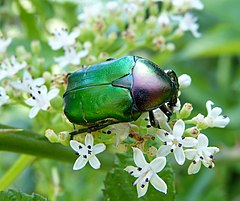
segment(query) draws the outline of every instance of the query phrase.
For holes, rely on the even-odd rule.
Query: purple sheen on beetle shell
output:
[[[135,100],[135,104],[138,110],[141,111],[149,111],[158,107],[169,99],[171,94],[171,81],[164,71],[157,67],[156,65],[149,62],[143,62],[140,58],[136,63],[135,67],[133,69],[133,86],[132,90],[133,100]]]

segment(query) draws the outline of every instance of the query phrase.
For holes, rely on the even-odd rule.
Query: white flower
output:
[[[9,97],[6,93],[4,89],[5,88],[0,87],[0,107],[4,104],[8,102],[9,101]]]
[[[157,156],[166,156],[170,153],[173,152],[176,160],[179,165],[183,165],[185,161],[185,157],[183,149],[183,147],[192,147],[196,145],[197,141],[195,138],[189,137],[184,137],[183,134],[185,129],[185,125],[183,121],[180,118],[175,124],[172,131],[172,134],[167,132],[167,131],[160,129],[156,136],[158,136],[160,140],[164,142],[164,145],[160,146],[159,150],[158,148]]]
[[[61,30],[57,30],[53,33],[54,39],[50,39],[48,42],[51,47],[53,50],[57,50],[61,48],[68,47],[75,44],[75,41],[78,36],[79,36],[80,32],[78,29],[75,30],[69,34],[68,35],[67,29],[63,29],[63,27]]]
[[[30,118],[34,118],[36,116],[40,109],[46,111],[50,106],[50,100],[51,100],[57,96],[59,92],[59,89],[53,89],[48,92],[47,91],[47,87],[44,85],[40,86],[42,87],[33,87],[29,90],[31,90],[30,96],[32,97],[26,100],[25,101],[26,104],[32,106],[31,111],[30,109],[29,116]]]
[[[190,76],[186,74],[182,74],[182,75],[178,77],[179,87],[183,89],[184,88],[186,88],[190,86],[191,84],[191,77]]]
[[[222,109],[220,107],[216,107],[212,109],[212,107],[211,107],[214,103],[212,101],[208,100],[206,103],[206,106],[208,113],[207,117],[205,117],[205,121],[208,125],[210,127],[215,127],[224,128],[230,121],[229,117],[220,115],[222,113]]]
[[[23,80],[22,78],[21,82],[11,82],[11,84],[14,88],[19,90],[22,91],[29,93],[31,92],[31,88],[38,87],[39,87],[45,83],[45,82],[44,78],[40,78],[32,79],[32,78],[31,74],[27,71],[25,71],[23,75]]]
[[[4,53],[11,42],[11,38],[5,39],[2,37],[0,37],[0,54]]]
[[[95,3],[97,2],[90,4],[86,6],[84,6],[83,11],[82,13],[78,15],[78,20],[81,22],[85,22],[89,20],[95,19],[99,19],[102,15],[104,15],[103,9],[104,11],[104,7],[102,3],[103,2],[99,2]]]
[[[165,27],[169,25],[170,25],[170,20],[167,12],[166,11],[162,11],[164,12],[161,12],[161,14],[158,18],[157,22],[160,27]]]
[[[103,152],[106,148],[105,144],[101,143],[99,144],[93,145],[94,140],[92,135],[91,134],[87,134],[85,138],[85,145],[74,140],[71,140],[70,143],[71,148],[76,152],[79,156],[75,162],[73,168],[73,170],[77,170],[81,169],[89,162],[90,165],[95,169],[99,169],[100,167],[100,162],[96,156],[97,154]]]
[[[114,12],[118,11],[118,10],[120,6],[118,2],[114,1],[108,1],[106,4],[107,11],[108,9],[110,12]]]
[[[147,163],[141,150],[137,148],[133,148],[134,155],[133,158],[135,163],[137,167],[131,166],[127,166],[124,170],[131,174],[133,176],[137,178],[133,185],[137,185],[137,189],[138,197],[139,198],[145,195],[148,189],[149,181],[153,186],[154,188],[166,194],[167,192],[167,186],[165,182],[156,174],[161,171],[162,171],[166,164],[166,158],[164,157],[158,157],[149,163]]]
[[[125,12],[128,16],[133,17],[135,16],[139,8],[138,5],[137,5],[134,3],[124,3],[123,6],[124,14]]]
[[[11,56],[11,58],[5,58],[1,64],[0,62],[0,80],[1,80],[6,77],[13,76],[15,74],[21,69],[27,66],[27,63],[25,61],[21,63],[18,62],[15,56]]]
[[[76,49],[74,47],[70,47],[66,49],[65,50],[65,55],[61,57],[54,58],[55,62],[57,62],[60,67],[63,67],[69,64],[75,65],[79,65],[80,63],[80,59],[86,56],[87,56],[88,52],[88,50],[87,49],[77,52],[76,53]]]
[[[200,170],[201,166],[202,162],[204,166],[208,168],[214,168],[213,155],[214,154],[220,151],[219,150],[217,147],[208,147],[208,139],[205,135],[201,134],[199,134],[198,138],[198,142],[195,149],[191,149],[185,150],[186,158],[193,161],[190,165],[188,169],[188,174],[195,174]]]
[[[220,107],[216,107],[212,109],[211,107],[214,103],[212,101],[208,100],[206,103],[206,107],[208,112],[208,114],[205,118],[202,114],[198,114],[195,118],[194,116],[191,121],[197,125],[197,127],[202,128],[200,129],[205,129],[209,127],[213,127],[224,128],[230,121],[229,117],[220,115],[222,113],[222,109]]]
[[[190,9],[194,8],[192,9],[196,9],[200,10],[203,9],[204,5],[203,4],[200,0],[171,0],[173,6],[179,10],[184,10],[182,11]]]
[[[184,13],[186,14],[182,17],[183,16],[173,16],[172,18],[175,20],[179,21],[179,29],[183,31],[191,31],[193,35],[193,36],[197,38],[201,36],[201,35],[198,31],[199,25],[197,23],[197,17],[194,16],[190,13]]]

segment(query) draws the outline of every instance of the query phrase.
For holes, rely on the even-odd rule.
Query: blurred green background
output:
[[[210,129],[205,132],[213,146],[217,146],[222,150],[216,157],[216,167],[212,170],[202,168],[197,175],[187,175],[187,165],[174,167],[176,180],[177,200],[182,201],[210,201],[214,200],[223,201],[240,201],[240,79],[240,14],[239,0],[204,0],[204,10],[194,13],[199,19],[201,38],[195,39],[191,33],[187,33],[182,39],[176,42],[176,50],[172,53],[153,54],[150,59],[162,66],[174,69],[178,74],[187,73],[192,77],[192,85],[182,93],[182,103],[188,101],[193,104],[195,115],[200,111],[206,111],[205,102],[211,100],[218,106],[223,107],[223,113],[229,116],[231,120],[230,124],[224,129]],[[71,201],[78,200],[102,200],[103,180],[105,176],[105,171],[96,171],[87,167],[80,171],[72,171],[72,165],[44,159],[39,159],[18,178],[11,187],[29,193],[36,192],[45,196],[58,193],[58,201],[67,200]],[[32,0],[35,9],[30,11],[25,8],[16,0],[0,0],[0,29],[5,36],[10,35],[16,36],[8,50],[11,54],[19,44],[24,45],[27,50],[32,39],[40,39],[44,56],[49,59],[49,63],[53,63],[53,53],[47,43],[48,29],[53,18],[62,19],[71,28],[78,24],[77,15],[77,8],[75,3],[60,1]],[[0,178],[16,159],[18,155],[4,152],[0,152]],[[0,115],[0,121],[16,126],[16,122],[9,120],[7,114]],[[30,124],[18,121],[17,126],[29,128]]]

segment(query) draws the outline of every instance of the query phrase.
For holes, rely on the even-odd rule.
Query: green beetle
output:
[[[165,72],[155,64],[149,60],[136,56],[127,56],[116,59],[109,59],[105,62],[99,63],[86,68],[81,69],[73,73],[68,75],[68,85],[66,91],[63,96],[64,98],[64,112],[69,121],[75,124],[81,125],[84,127],[69,134],[75,135],[79,133],[95,131],[103,128],[111,124],[122,122],[128,122],[137,120],[143,112],[149,112],[150,122],[152,126],[159,128],[159,125],[154,116],[152,109],[160,108],[169,119],[176,104],[179,87],[177,76],[172,70]]]

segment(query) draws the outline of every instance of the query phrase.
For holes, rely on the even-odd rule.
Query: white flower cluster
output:
[[[64,67],[70,64],[75,65],[79,65],[81,61],[81,57],[82,58],[88,55],[88,51],[89,50],[85,49],[81,51],[77,51],[75,47],[74,46],[76,42],[76,38],[79,36],[80,32],[78,29],[75,30],[69,34],[68,33],[67,29],[63,29],[63,28],[59,30],[55,30],[55,31],[53,34],[53,38],[51,39],[49,39],[49,44],[53,50],[57,50],[63,48],[64,52],[64,56],[58,57],[54,59],[58,64],[60,67]]]
[[[47,110],[50,106],[50,100],[56,97],[59,93],[59,89],[52,89],[48,93],[47,88],[44,84],[45,82],[44,78],[33,79],[29,72],[25,70],[23,74],[23,78],[21,82],[11,81],[17,79],[13,76],[21,70],[27,68],[27,62],[25,61],[20,62],[16,56],[11,56],[3,59],[3,60],[0,64],[0,81],[3,81],[10,78],[10,85],[14,88],[20,91],[30,94],[31,97],[24,101],[26,104],[32,107],[29,113],[29,117],[32,118],[36,116],[40,109],[43,110]],[[4,82],[1,82],[3,85],[3,87],[0,86],[0,107],[5,104],[10,102],[10,97],[6,92],[6,88],[10,88],[7,81],[4,87]],[[1,36],[0,41],[0,53],[5,53],[6,50],[12,39],[8,39],[4,40]]]
[[[78,4],[80,13],[78,14],[79,24],[70,32],[66,29],[61,27],[55,30],[48,42],[53,50],[64,49],[64,55],[53,59],[61,68],[70,65],[76,66],[80,64],[82,58],[91,63],[104,60],[112,56],[112,49],[118,50],[116,54],[119,56],[128,53],[131,49],[140,47],[145,45],[151,49],[162,51],[173,51],[175,47],[172,39],[181,37],[185,32],[190,31],[194,37],[200,37],[201,34],[198,31],[197,17],[196,17],[188,11],[195,9],[199,10],[204,8],[201,0],[169,0],[155,1],[151,0],[143,1],[121,0],[115,1],[101,1],[95,2],[91,1]],[[145,13],[148,13],[147,18]],[[161,6],[158,4],[164,4]]]
[[[46,111],[50,106],[50,100],[51,100],[57,96],[59,92],[59,89],[55,88],[56,89],[52,89],[48,92],[47,88],[44,84],[45,82],[44,78],[39,78],[33,79],[31,75],[28,71],[24,71],[23,78],[20,82],[11,82],[11,85],[16,89],[20,91],[28,93],[31,97],[24,101],[28,105],[32,107],[29,113],[29,118],[33,118],[38,114],[39,110],[43,110]]]
[[[133,176],[137,178],[133,184],[134,186],[136,185],[139,198],[146,194],[150,182],[155,189],[166,194],[167,192],[167,184],[156,174],[163,170],[166,164],[166,158],[169,154],[173,154],[176,161],[179,165],[183,165],[187,159],[191,161],[188,170],[188,174],[196,174],[200,169],[202,164],[208,168],[212,168],[215,166],[214,161],[214,154],[218,153],[220,148],[209,146],[208,138],[205,134],[201,133],[201,130],[211,127],[216,127],[223,128],[231,121],[228,117],[220,115],[222,111],[220,107],[212,108],[211,109],[212,101],[207,101],[206,105],[208,113],[206,117],[200,114],[190,120],[182,120],[189,117],[193,108],[191,104],[187,103],[181,108],[179,99],[175,111],[177,119],[172,127],[167,118],[160,110],[154,111],[155,117],[159,122],[161,129],[154,129],[156,136],[162,143],[157,150],[154,146],[154,149],[156,157],[148,164],[141,149],[144,147],[139,146],[140,148],[133,147],[133,160],[137,167],[131,166],[127,166],[124,170]],[[105,150],[105,145],[101,143],[93,146],[93,137],[91,134],[87,134],[85,140],[85,145],[73,140],[70,141],[70,145],[80,156],[76,161],[73,168],[75,170],[83,168],[88,161],[93,168],[98,169],[100,166],[100,161],[94,156],[97,154]],[[191,77],[183,73],[179,78],[180,89],[188,87],[191,83]],[[114,130],[122,126],[118,125],[113,127],[113,132],[118,136],[116,140],[118,146],[120,140],[127,139],[127,135],[123,135],[123,139],[119,139],[119,132]],[[125,130],[121,129],[119,131],[129,133],[134,126],[130,124],[124,126]],[[186,128],[187,124],[195,124],[195,127]]]

